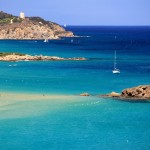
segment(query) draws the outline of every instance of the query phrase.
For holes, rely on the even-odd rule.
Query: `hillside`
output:
[[[57,39],[61,37],[72,37],[73,35],[74,34],[70,31],[66,31],[64,28],[57,24],[49,21],[47,21],[39,17],[29,17],[21,18],[17,16],[14,16],[10,14],[5,13],[1,11],[0,14],[0,39]]]

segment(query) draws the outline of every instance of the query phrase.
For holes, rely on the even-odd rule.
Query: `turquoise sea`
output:
[[[108,99],[100,98],[97,94],[102,94],[109,93],[113,91],[119,92],[126,88],[146,84],[150,84],[150,27],[118,27],[86,26],[67,26],[67,30],[73,31],[79,37],[69,38],[63,38],[60,40],[50,40],[47,44],[40,40],[0,40],[0,52],[19,52],[34,55],[46,55],[64,57],[84,57],[89,59],[85,61],[56,61],[0,62],[0,150],[49,150],[54,149],[59,150],[81,150],[94,150],[109,150],[113,149],[118,150],[150,150],[150,102],[140,102],[120,101],[116,99]],[[122,72],[116,75],[112,74],[115,49],[117,53],[117,66]],[[90,97],[82,97],[78,95],[85,92],[92,94]]]

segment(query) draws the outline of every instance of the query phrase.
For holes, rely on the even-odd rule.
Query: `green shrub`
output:
[[[10,55],[15,55],[24,56],[26,55],[21,53],[15,52],[0,52],[0,57]]]

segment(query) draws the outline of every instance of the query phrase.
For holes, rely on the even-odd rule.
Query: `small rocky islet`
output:
[[[0,61],[45,61],[60,60],[87,60],[86,58],[82,57],[80,57],[66,58],[55,56],[50,56],[36,55],[34,56],[20,53],[4,52],[0,52]]]
[[[125,89],[120,93],[122,94],[114,92],[113,92],[109,94],[103,95],[105,97],[116,97],[122,99],[126,99],[139,100],[143,100],[141,99],[146,100],[150,100],[150,85],[141,85],[139,86]]]
[[[102,94],[98,95],[99,97],[110,98],[116,98],[120,100],[138,101],[149,100],[150,100],[150,85],[141,85],[139,86],[125,89],[120,93],[112,92],[108,94]],[[90,96],[90,94],[88,93],[84,93],[80,94],[80,96]]]

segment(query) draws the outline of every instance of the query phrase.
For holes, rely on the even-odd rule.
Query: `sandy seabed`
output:
[[[73,102],[78,101],[79,97],[74,95],[57,95],[39,94],[25,93],[5,92],[1,92],[0,95],[0,119],[17,118],[38,116],[48,112],[49,114],[50,112],[52,113],[60,111]]]

